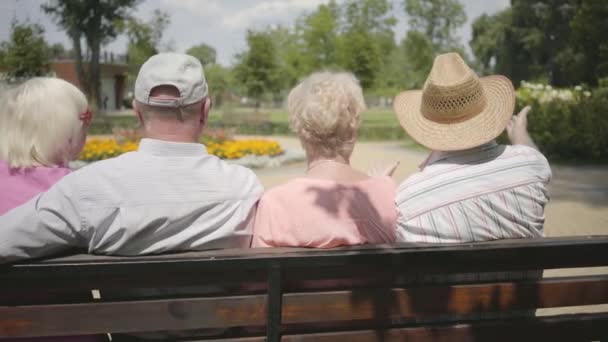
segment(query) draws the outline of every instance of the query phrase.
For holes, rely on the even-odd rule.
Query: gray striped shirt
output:
[[[465,151],[451,152],[433,152],[418,172],[402,183],[398,191],[396,204],[400,212],[397,240],[434,243],[483,241],[498,239],[543,237],[544,209],[549,199],[546,188],[551,178],[551,170],[545,157],[535,149],[520,145],[500,145],[492,142],[485,145]]]

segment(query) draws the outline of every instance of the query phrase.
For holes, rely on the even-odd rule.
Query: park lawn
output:
[[[237,134],[262,135],[290,135],[288,112],[282,108],[260,108],[262,120],[258,122],[247,122],[246,117],[254,113],[254,108],[224,106],[212,110],[209,119],[209,126],[213,128],[234,127]],[[405,141],[410,140],[401,127],[395,115],[389,108],[372,108],[362,113],[362,123],[359,133],[359,139],[371,141],[392,140],[401,140]],[[111,134],[114,127],[129,128],[134,128],[138,126],[137,119],[131,110],[125,110],[120,112],[96,116],[90,129],[90,134]],[[238,122],[226,125],[223,119],[224,114],[230,114],[234,119],[235,115]]]
[[[390,108],[371,108],[362,113],[362,125],[374,125],[397,126],[399,125],[397,118]],[[285,108],[261,108],[260,112],[268,115],[271,122],[278,124],[288,124],[288,114]],[[220,121],[223,113],[227,111],[235,112],[242,115],[246,115],[253,112],[254,108],[240,107],[225,107],[212,112],[211,117],[212,121]]]

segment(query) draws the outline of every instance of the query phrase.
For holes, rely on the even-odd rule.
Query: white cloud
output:
[[[319,4],[327,2],[326,0],[271,0],[260,2],[251,7],[245,8],[232,15],[226,15],[222,21],[222,24],[231,29],[238,29],[246,28],[257,23],[264,22],[269,20],[278,21],[283,21],[287,17],[291,17],[295,14],[299,14],[304,10],[311,10],[317,7]]]
[[[163,7],[173,8],[177,8],[182,9],[190,13],[200,17],[211,17],[219,15],[226,15],[227,9],[224,5],[227,3],[219,0],[207,0],[203,1],[197,0],[162,0],[161,2]]]

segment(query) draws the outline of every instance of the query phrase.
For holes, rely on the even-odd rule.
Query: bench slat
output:
[[[266,318],[266,295],[252,296],[208,298],[163,300],[128,302],[104,302],[81,304],[0,307],[0,337],[18,337],[80,335],[111,332],[122,333],[167,330],[185,330],[201,328],[217,328],[241,326],[264,326]]]
[[[500,283],[377,290],[365,290],[288,294],[283,296],[282,324],[293,324],[350,321],[354,320],[403,323],[404,319],[416,319],[442,315],[464,315],[478,313],[608,303],[608,276],[594,276],[548,279],[518,283]],[[266,326],[267,295],[163,300],[131,302],[102,302],[85,304],[0,307],[0,336],[49,336],[111,332],[134,332],[156,330],[179,330],[203,328],[224,328],[240,326]]]
[[[284,336],[281,341],[286,342],[373,342],[377,341],[388,342],[448,342],[457,341],[461,342],[474,341],[510,342],[519,340],[526,341],[562,341],[566,342],[599,340],[608,336],[608,314],[563,315],[545,318],[537,318],[526,320],[504,320],[466,324],[442,325],[386,329],[338,332],[292,335]],[[238,342],[255,342],[260,341],[253,339],[244,339]]]
[[[284,271],[293,270],[304,275],[311,270],[317,276],[323,276],[325,271],[340,267],[354,275],[361,269],[381,269],[387,272],[400,273],[427,272],[478,272],[602,266],[608,265],[608,235],[595,237],[555,238],[447,245],[411,244],[400,246],[370,246],[354,248],[342,248],[330,251],[297,249],[293,250],[258,249],[239,251],[216,251],[178,255],[121,258],[111,257],[73,257],[41,262],[0,267],[0,291],[31,290],[56,288],[66,290],[100,288],[127,289],[140,286],[144,283],[150,287],[167,286],[168,279],[180,285],[196,285],[215,284],[224,280],[245,281],[252,279],[266,279],[268,268],[276,264]]]

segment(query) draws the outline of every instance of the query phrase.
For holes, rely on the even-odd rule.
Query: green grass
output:
[[[374,109],[362,112],[362,123],[359,133],[359,139],[368,141],[391,140],[399,140],[410,141],[399,124],[394,114],[388,109]],[[234,127],[239,134],[267,135],[291,135],[288,120],[288,115],[285,109],[277,108],[261,108],[262,117],[267,117],[269,121],[253,122],[228,125]],[[90,129],[90,134],[112,134],[112,127],[133,128],[137,127],[138,122],[133,113],[125,109],[124,113],[107,116],[96,117]],[[226,127],[222,119],[224,113],[238,117],[242,116],[244,122],[247,115],[253,114],[253,108],[233,107],[226,106],[213,110],[210,115],[209,127]]]

